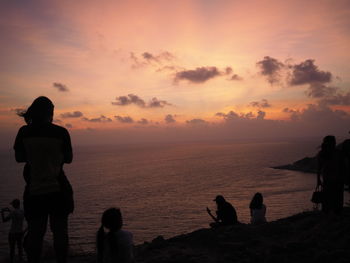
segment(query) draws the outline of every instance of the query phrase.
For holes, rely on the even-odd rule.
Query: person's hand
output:
[[[6,211],[10,211],[11,210],[7,207],[0,210],[4,212]]]
[[[209,214],[211,213],[211,210],[207,207],[206,209]]]

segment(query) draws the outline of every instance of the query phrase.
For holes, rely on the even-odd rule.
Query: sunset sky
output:
[[[318,136],[333,134],[346,137],[350,128],[350,1],[298,1],[180,0],[176,1],[156,0],[101,0],[97,1],[87,0],[1,0],[0,6],[0,125],[2,141],[11,141],[24,121],[16,116],[16,110],[28,107],[35,98],[41,95],[49,97],[55,104],[55,123],[68,129],[77,142],[107,142],[111,140],[117,142],[145,140],[191,139],[279,137]]]

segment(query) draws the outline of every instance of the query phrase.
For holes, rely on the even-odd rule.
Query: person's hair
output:
[[[249,208],[252,209],[261,209],[263,204],[263,195],[261,193],[257,192],[253,197],[250,203]]]
[[[11,203],[11,205],[15,208],[19,208],[20,206],[20,200],[18,199],[14,199]]]
[[[119,208],[110,208],[105,211],[102,216],[101,222],[101,226],[98,231],[96,240],[97,254],[98,263],[102,263],[103,261],[104,241],[105,237],[107,237],[108,243],[111,249],[109,250],[115,255],[118,249],[117,247],[114,233],[122,228],[123,221],[121,212]],[[104,229],[105,228],[109,229],[109,231],[106,236]]]
[[[54,106],[51,100],[48,98],[44,96],[39,96],[41,97],[36,98],[33,102],[28,108],[27,110],[19,111],[17,113],[18,116],[23,117],[25,121],[27,124],[38,123],[43,122],[49,119],[53,116]]]
[[[322,141],[321,149],[320,153],[323,158],[327,159],[331,156],[334,151],[336,147],[336,140],[335,136],[331,135],[330,135],[323,137],[323,143]]]

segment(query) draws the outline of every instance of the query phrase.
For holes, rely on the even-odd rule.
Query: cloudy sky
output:
[[[77,142],[112,140],[118,142],[143,140],[237,138],[321,136],[331,134],[346,136],[350,128],[350,1],[331,1],[278,1],[192,0],[166,1],[162,0],[76,0],[72,1],[20,0],[2,0],[0,6],[0,124],[2,141],[11,141],[24,121],[15,115],[18,109],[26,109],[38,95],[48,96],[55,104],[55,123],[67,127]]]

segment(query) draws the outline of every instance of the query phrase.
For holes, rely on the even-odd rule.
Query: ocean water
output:
[[[312,141],[303,141],[301,142],[246,143],[200,143],[125,145],[113,146],[94,146],[74,147],[74,163],[65,166],[65,171],[73,186],[75,194],[76,208],[70,219],[70,241],[72,249],[78,253],[94,251],[95,234],[99,226],[102,212],[109,207],[120,207],[124,218],[124,228],[132,232],[136,244],[151,240],[161,234],[166,238],[206,227],[211,220],[206,211],[207,206],[215,212],[215,203],[212,201],[217,194],[221,194],[236,207],[239,221],[249,223],[249,203],[255,192],[262,192],[267,209],[267,217],[269,221],[312,209],[310,198],[316,182],[315,175],[292,171],[276,170],[268,167],[276,165],[286,164],[304,157],[316,155],[318,142]],[[18,164],[14,162],[13,151],[0,152],[0,207],[6,207],[13,198],[21,198],[24,186],[22,175],[23,164]],[[0,253],[7,253],[7,232],[10,224],[0,223]],[[48,233],[47,240],[51,239]]]

